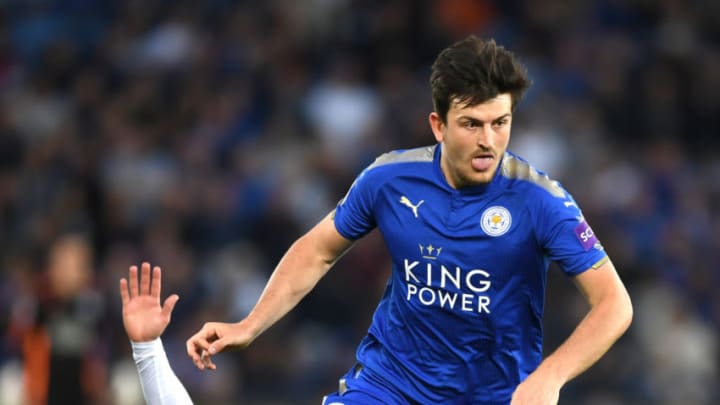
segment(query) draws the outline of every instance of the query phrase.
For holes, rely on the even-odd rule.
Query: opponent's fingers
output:
[[[141,269],[140,284],[140,295],[150,295],[150,263],[144,262]]]
[[[169,318],[178,300],[179,300],[179,296],[176,294],[174,294],[170,296],[165,299],[162,309],[163,315]]]
[[[127,280],[124,278],[122,278],[119,283],[120,293],[123,308],[129,304],[130,298],[128,288]]]
[[[152,274],[152,279],[150,288],[150,292],[151,296],[159,300],[161,293],[161,268],[158,266],[154,266]]]
[[[134,298],[138,296],[138,281],[137,276],[138,270],[137,266],[131,266],[129,269],[129,297]]]

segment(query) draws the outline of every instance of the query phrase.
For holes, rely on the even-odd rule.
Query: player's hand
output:
[[[512,396],[511,405],[557,405],[559,398],[559,394],[562,384],[556,383],[550,379],[546,378],[542,375],[535,372],[529,375],[522,383],[518,385]]]
[[[179,298],[176,294],[169,296],[161,308],[160,303],[161,281],[161,268],[156,266],[152,269],[152,281],[151,277],[151,266],[147,262],[142,264],[140,280],[138,284],[138,266],[130,266],[129,271],[129,282],[124,277],[120,281],[120,293],[122,300],[122,314],[125,330],[130,340],[137,342],[150,341],[158,338],[169,324],[172,311]]]
[[[215,370],[216,366],[212,361],[212,356],[222,352],[242,349],[248,346],[254,338],[254,336],[243,322],[235,323],[208,322],[195,334],[186,342],[187,353],[198,369],[203,370],[208,369]]]

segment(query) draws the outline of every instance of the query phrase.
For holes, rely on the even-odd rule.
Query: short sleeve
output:
[[[587,222],[577,204],[570,194],[565,191],[565,198],[559,198],[548,194],[542,198],[540,206],[541,210],[538,214],[538,236],[541,244],[549,258],[557,263],[565,274],[572,276],[579,274],[592,267],[596,267],[608,258],[602,245]]]
[[[334,218],[335,227],[340,234],[345,237],[352,240],[358,239],[364,236],[375,228],[376,223],[372,207],[374,206],[375,192],[374,187],[376,187],[368,173],[370,169],[365,169],[355,180],[344,198],[340,200],[336,208]]]

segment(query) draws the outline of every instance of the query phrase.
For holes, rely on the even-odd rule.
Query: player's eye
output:
[[[508,122],[509,121],[505,118],[500,120],[499,120],[494,123],[496,127],[500,128],[501,127],[505,126]]]
[[[468,129],[475,129],[479,127],[478,123],[475,121],[468,121],[464,123],[464,127]]]

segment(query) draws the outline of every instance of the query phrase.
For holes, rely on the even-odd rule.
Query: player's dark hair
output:
[[[453,100],[471,107],[482,103],[507,92],[511,95],[512,105],[513,110],[531,83],[527,76],[527,70],[517,59],[513,53],[496,44],[494,40],[484,41],[474,35],[450,45],[440,53],[433,64],[430,80],[434,108],[445,124],[447,120],[447,114]]]

